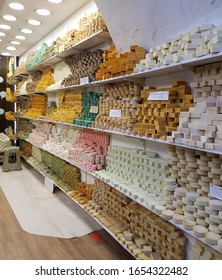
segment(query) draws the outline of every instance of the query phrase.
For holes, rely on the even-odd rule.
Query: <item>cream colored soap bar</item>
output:
[[[212,232],[207,232],[205,235],[205,239],[207,242],[208,243],[212,245],[217,245],[217,244],[221,237],[219,234]]]
[[[189,220],[185,218],[182,223],[183,227],[188,230],[193,230],[193,228],[196,224],[196,222],[191,220]]]
[[[193,232],[195,236],[200,237],[204,237],[205,235],[208,231],[209,230],[205,227],[200,225],[195,225],[193,228]]]
[[[214,199],[209,201],[209,206],[212,210],[216,210],[221,211],[222,209],[222,201]]]
[[[174,214],[174,211],[170,210],[163,210],[162,213],[163,218],[167,219],[168,220],[172,219]]]

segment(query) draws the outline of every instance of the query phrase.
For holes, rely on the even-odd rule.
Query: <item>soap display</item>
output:
[[[102,94],[94,92],[88,92],[84,94],[82,98],[82,116],[78,118],[77,118],[72,122],[76,125],[87,127],[91,127],[96,118],[99,113],[99,109],[100,99]]]

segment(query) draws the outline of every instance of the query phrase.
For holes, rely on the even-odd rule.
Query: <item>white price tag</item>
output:
[[[88,84],[89,82],[89,77],[82,77],[84,78],[80,78],[80,82],[81,86],[83,84]]]
[[[91,106],[90,109],[90,113],[98,113],[99,108],[97,107],[99,106]]]
[[[44,186],[52,193],[54,193],[54,183],[49,177],[45,177]]]
[[[149,96],[147,100],[160,101],[162,100],[165,101],[169,100],[169,91],[159,91],[157,92],[150,92]]]
[[[111,109],[109,114],[109,118],[110,117],[120,118],[121,116],[121,110],[117,109]]]
[[[209,196],[216,198],[220,200],[222,200],[222,187],[215,185],[211,183],[210,185],[210,189]]]

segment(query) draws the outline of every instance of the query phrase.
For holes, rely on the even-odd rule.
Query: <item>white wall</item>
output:
[[[83,17],[97,10],[97,6],[93,0],[90,0],[90,1],[75,13],[69,18],[61,25],[48,35],[45,37],[34,46],[30,50],[20,57],[19,62],[20,63],[25,60],[29,51],[38,49],[41,47],[42,43],[47,43],[47,45],[49,45],[60,36],[64,36],[66,32],[72,29],[78,29],[79,25],[79,20]]]
[[[206,23],[213,23],[216,25],[222,25],[222,0],[111,0],[95,0],[96,3],[109,29],[111,36],[119,52],[129,51],[129,45],[137,44],[144,47],[147,51],[150,47],[154,47],[164,42],[172,37],[199,25]]]

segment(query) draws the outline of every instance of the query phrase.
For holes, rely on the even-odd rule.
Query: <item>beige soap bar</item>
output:
[[[207,232],[205,235],[205,238],[206,242],[212,245],[217,245],[217,244],[221,237],[219,234],[215,233],[210,231],[211,232]]]
[[[178,224],[182,224],[184,219],[184,216],[179,214],[174,214],[173,217],[173,221]]]
[[[167,219],[168,220],[172,219],[174,214],[174,211],[170,210],[163,210],[162,213],[163,218]]]
[[[155,207],[154,208],[156,213],[161,214],[162,214],[163,210],[166,210],[166,207],[161,205],[155,205]]]
[[[221,211],[222,209],[222,201],[214,199],[209,201],[209,206],[212,210],[216,210]]]
[[[195,236],[200,237],[204,237],[205,235],[208,231],[209,230],[205,227],[200,225],[195,225],[193,228],[193,232]]]
[[[222,239],[218,240],[217,244],[220,249],[222,250]]]
[[[196,224],[196,222],[191,220],[185,219],[184,219],[182,223],[183,227],[188,230],[193,230],[193,228]]]
[[[209,204],[210,198],[206,197],[203,197],[201,196],[196,198],[196,203],[201,206],[208,206]]]

